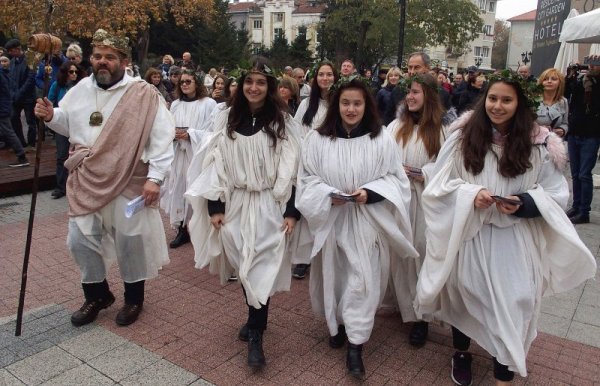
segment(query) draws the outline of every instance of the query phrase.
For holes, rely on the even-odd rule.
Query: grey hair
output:
[[[430,68],[431,62],[429,55],[424,52],[414,52],[409,55],[409,59],[415,56],[420,56],[424,64],[427,68]]]

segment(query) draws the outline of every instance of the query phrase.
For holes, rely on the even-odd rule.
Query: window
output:
[[[281,28],[274,28],[274,36],[273,34],[274,39],[280,38],[283,37],[283,29]]]
[[[284,18],[284,13],[275,13],[274,16],[274,21],[277,22],[283,22]]]
[[[495,12],[495,3],[497,2],[493,1],[490,1],[488,7],[488,12],[492,12],[491,13]]]
[[[486,9],[486,0],[479,0],[479,6],[480,10],[485,11]]]
[[[483,33],[488,36],[491,36],[492,34],[492,26],[490,25],[484,25],[483,28]]]
[[[490,48],[488,47],[482,47],[482,55],[484,58],[488,58],[490,55]]]
[[[254,20],[253,23],[253,28],[256,29],[262,29],[262,20]]]
[[[481,55],[482,47],[475,46],[474,48],[474,52],[473,56],[478,57],[482,56]]]

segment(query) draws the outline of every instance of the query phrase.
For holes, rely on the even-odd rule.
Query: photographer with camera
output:
[[[593,187],[592,170],[595,166],[600,145],[600,56],[585,57],[584,64],[588,64],[589,70],[585,73],[582,66],[571,66],[569,70],[566,95],[569,100],[569,122],[568,149],[573,186],[573,203],[567,214],[573,224],[589,223],[589,215],[593,193]]]

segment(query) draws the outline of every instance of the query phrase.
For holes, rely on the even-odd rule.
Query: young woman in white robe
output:
[[[298,167],[299,146],[295,121],[286,112],[286,107],[277,95],[277,81],[268,66],[260,59],[250,71],[242,76],[230,107],[217,113],[214,119],[214,134],[195,156],[189,171],[190,183],[186,196],[192,205],[193,213],[190,223],[190,232],[195,251],[196,268],[202,268],[210,264],[211,272],[220,274],[223,284],[236,271],[241,284],[248,308],[248,320],[239,332],[239,339],[248,341],[248,366],[261,369],[266,363],[262,345],[263,334],[267,324],[269,299],[276,292],[289,290],[291,279],[291,263],[285,252],[287,239],[300,215],[294,206],[294,183]]]
[[[178,229],[178,234],[170,244],[170,248],[176,248],[190,241],[187,225],[191,216],[191,209],[184,196],[187,186],[186,182],[187,172],[195,151],[199,147],[210,128],[207,124],[216,105],[215,101],[209,97],[206,89],[202,84],[201,79],[191,70],[185,70],[181,76],[176,91],[179,98],[172,103],[170,109],[176,124],[176,134],[174,144],[174,157],[169,174],[165,182],[160,204],[164,211],[169,214],[170,224]]]
[[[472,114],[463,116],[451,126],[449,136],[442,148],[434,167],[425,169],[427,185],[421,197],[427,228],[427,253],[419,276],[415,306],[418,315],[431,314],[453,326],[453,341],[456,351],[452,358],[452,378],[456,384],[465,385],[472,383],[471,355],[468,351],[471,337],[494,358],[494,374],[497,384],[506,384],[513,379],[514,371],[526,377],[526,355],[535,336],[542,294],[570,290],[595,275],[596,265],[594,258],[582,242],[563,211],[569,196],[568,186],[562,172],[566,159],[561,140],[553,133],[534,123],[535,117],[515,75],[504,74],[492,79],[485,93],[476,105]]]
[[[314,242],[311,254],[313,258],[310,285],[311,302],[316,313],[325,316],[330,334],[329,345],[334,348],[340,348],[348,341],[346,365],[349,372],[360,379],[365,373],[362,357],[362,346],[368,341],[373,327],[375,314],[388,281],[391,251],[404,258],[414,258],[418,255],[413,246],[408,211],[410,200],[409,183],[401,163],[401,152],[390,134],[380,125],[376,107],[367,85],[358,79],[343,82],[332,96],[330,108],[321,127],[308,133],[304,141],[300,163],[296,204],[307,223]],[[329,196],[333,193],[353,196],[353,202]]]
[[[425,344],[428,333],[428,323],[416,317],[413,304],[416,293],[416,287],[418,275],[426,249],[425,230],[425,222],[421,202],[421,197],[424,187],[424,180],[421,170],[425,165],[434,162],[445,139],[444,126],[449,124],[456,116],[453,109],[446,112],[440,101],[437,82],[434,77],[428,74],[417,74],[409,81],[407,95],[400,105],[398,117],[388,125],[388,129],[402,150],[402,163],[410,182],[411,195],[410,210],[410,220],[412,228],[414,248],[419,252],[419,259],[393,259],[390,274],[391,286],[404,322],[414,322],[409,335],[409,343],[418,348]]]
[[[331,86],[338,80],[339,76],[335,67],[330,61],[321,61],[317,66],[312,78],[309,98],[303,99],[295,114],[294,118],[302,127],[302,136],[319,127],[322,123],[327,112],[329,92]],[[297,225],[297,230],[292,236],[289,248],[292,263],[294,266],[292,276],[297,279],[303,279],[309,269],[311,258],[310,254],[312,247],[312,237],[305,222],[302,218]]]

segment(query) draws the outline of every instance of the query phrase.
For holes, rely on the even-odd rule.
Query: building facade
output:
[[[511,25],[510,30],[506,64],[508,68],[516,71],[522,62],[522,58],[521,54],[526,52],[528,53],[532,51],[536,15],[537,11],[533,9],[532,11],[513,17],[507,20]]]
[[[302,29],[306,29],[306,37],[309,42],[309,49],[315,52],[318,44],[318,29],[325,6],[318,1],[304,0],[261,0],[246,2],[239,2],[235,0],[229,6],[228,14],[237,28],[245,28],[249,33],[251,48],[256,50],[263,45],[269,49],[277,36],[284,36],[290,44],[296,38]]]
[[[470,66],[479,64],[480,69],[486,71],[492,71],[491,65],[492,51],[494,40],[494,27],[496,16],[496,7],[499,0],[471,0],[479,9],[481,13],[480,15],[484,24],[482,30],[479,34],[473,41],[469,43],[469,48],[466,53],[462,54],[453,53],[451,47],[440,46],[426,48],[425,52],[429,54],[435,66],[447,69],[449,72],[456,73],[465,69]]]

